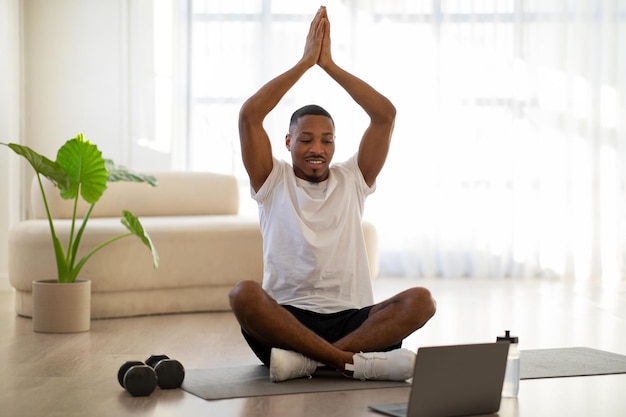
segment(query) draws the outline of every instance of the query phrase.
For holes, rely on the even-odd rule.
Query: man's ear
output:
[[[285,138],[285,144],[288,151],[291,151],[290,146],[291,148],[291,138],[290,134],[287,134]]]

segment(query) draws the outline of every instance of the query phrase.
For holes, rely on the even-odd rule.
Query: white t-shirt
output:
[[[361,221],[366,197],[375,191],[375,186],[368,187],[358,166],[356,155],[345,162],[331,165],[328,180],[318,183],[311,183],[296,177],[292,167],[286,162],[275,159],[272,171],[257,193],[252,190],[252,197],[258,202],[264,254],[264,272],[263,287],[277,302],[320,313],[331,313],[353,308],[360,308],[373,304],[371,280]]]

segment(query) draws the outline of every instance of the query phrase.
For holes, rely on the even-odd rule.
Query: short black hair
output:
[[[289,131],[295,125],[300,118],[306,115],[319,115],[324,116],[329,118],[334,126],[334,121],[330,113],[320,106],[314,104],[310,104],[302,107],[294,112],[291,117],[289,127]]]

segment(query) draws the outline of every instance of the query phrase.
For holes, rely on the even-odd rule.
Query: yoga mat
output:
[[[409,382],[377,381],[360,381],[345,377],[338,372],[327,369],[319,369],[312,378],[304,378],[275,383],[269,382],[269,370],[261,364],[235,367],[210,369],[191,369],[186,371],[182,389],[203,399],[210,400],[262,396],[365,389],[404,387],[410,386]],[[577,347],[569,348],[526,350],[521,351],[520,378],[525,379],[551,378],[626,373],[626,356],[589,348]]]
[[[320,369],[314,373],[313,378],[303,378],[274,383],[269,381],[269,370],[264,366],[258,365],[211,369],[187,369],[182,389],[201,398],[208,400],[303,393],[353,390],[363,389],[388,388],[410,386],[409,382],[379,381],[362,381],[346,377],[336,371],[328,369]]]
[[[626,373],[626,356],[604,351],[582,347],[575,347],[571,348],[565,348],[530,350],[521,350],[520,363],[520,379],[555,378],[561,377],[584,376]]]

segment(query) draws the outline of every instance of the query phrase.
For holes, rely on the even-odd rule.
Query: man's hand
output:
[[[321,50],[319,56],[317,63],[319,66],[325,69],[334,62],[332,60],[331,50],[330,27],[330,23],[328,19],[327,12],[326,8],[322,6],[321,11],[322,38]]]
[[[303,56],[301,61],[306,63],[310,68],[318,63],[323,42],[324,30],[324,21],[327,21],[326,16],[326,9],[323,5],[318,11],[310,25],[310,29],[306,39],[306,42]]]

